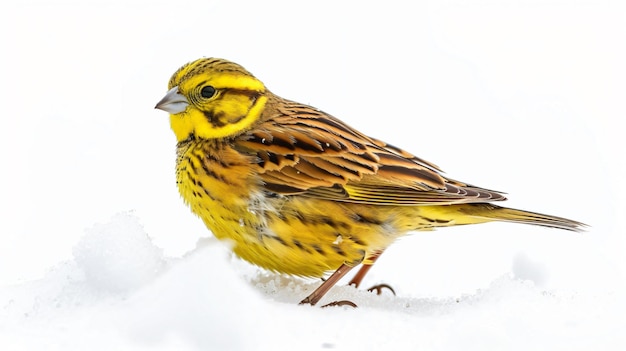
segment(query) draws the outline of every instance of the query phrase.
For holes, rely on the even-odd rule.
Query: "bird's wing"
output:
[[[407,152],[378,140],[368,137],[335,118],[312,107],[285,100],[268,110],[268,115],[263,117],[263,122],[235,140],[235,147],[242,152],[255,155],[258,162],[256,166],[267,190],[281,194],[294,194],[339,201],[386,205],[441,205],[446,204],[496,201],[505,199],[502,193],[473,186],[444,177],[438,167]]]

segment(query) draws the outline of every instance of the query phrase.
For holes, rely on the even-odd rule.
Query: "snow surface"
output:
[[[623,180],[626,176],[624,125],[626,86],[626,7],[620,1],[493,1],[319,1],[307,4],[285,1],[31,1],[8,3],[0,14],[0,44],[5,54],[0,56],[2,123],[0,133],[0,350],[218,350],[279,349],[576,350],[625,350],[626,234]],[[328,111],[368,134],[390,142],[441,166],[453,178],[509,193],[509,206],[573,218],[592,225],[582,234],[525,226],[497,223],[411,234],[388,249],[365,279],[365,287],[384,282],[393,286],[398,295],[377,295],[338,284],[321,303],[348,298],[360,308],[322,308],[296,305],[321,282],[268,273],[232,257],[226,244],[217,242],[181,202],[174,183],[174,139],[165,113],[151,109],[165,92],[168,78],[182,64],[202,56],[224,57],[242,64],[278,94]]]

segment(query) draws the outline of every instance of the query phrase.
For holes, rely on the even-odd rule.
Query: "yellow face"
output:
[[[267,100],[265,86],[241,66],[225,60],[212,58],[202,58],[187,64],[179,69],[171,78],[169,84],[169,91],[156,107],[170,113],[170,123],[178,141],[182,141],[191,138],[209,139],[224,138],[237,135],[248,129],[260,116]]]

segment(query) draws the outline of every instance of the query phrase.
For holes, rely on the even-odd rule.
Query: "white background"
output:
[[[366,284],[384,281],[396,287],[400,299],[419,299],[431,313],[396,308],[392,298],[372,310],[326,312],[346,322],[333,341],[306,344],[314,348],[341,347],[343,334],[358,335],[363,345],[386,346],[388,341],[364,342],[372,335],[349,329],[351,321],[379,317],[383,330],[387,320],[417,318],[424,337],[443,335],[431,326],[446,323],[440,315],[467,322],[447,330],[446,341],[462,333],[483,332],[479,316],[430,304],[430,300],[477,296],[491,289],[507,305],[536,306],[542,292],[578,297],[557,302],[580,312],[581,317],[593,313],[608,325],[625,322],[619,314],[602,315],[596,306],[581,301],[610,301],[624,286],[626,236],[624,232],[625,127],[626,63],[626,9],[620,1],[469,1],[371,2],[189,1],[121,2],[28,1],[6,5],[0,16],[0,107],[2,122],[0,129],[0,285],[6,286],[0,319],[0,336],[15,334],[13,318],[34,308],[27,303],[11,313],[6,306],[16,298],[13,288],[42,299],[63,296],[44,292],[27,282],[40,279],[63,290],[64,282],[55,282],[54,274],[63,275],[62,262],[80,265],[79,257],[91,255],[78,244],[95,224],[109,222],[117,213],[131,211],[144,229],[127,229],[135,220],[115,218],[111,236],[86,241],[104,247],[124,237],[124,231],[146,233],[151,240],[133,248],[148,253],[155,244],[167,262],[195,249],[198,238],[211,235],[180,201],[174,182],[175,140],[166,114],[152,108],[165,92],[170,75],[181,65],[202,56],[222,57],[240,63],[281,96],[316,106],[366,133],[399,146],[442,167],[450,177],[508,193],[508,206],[573,218],[592,226],[583,234],[509,224],[490,224],[413,234],[390,248],[372,271]],[[267,274],[222,255],[227,250],[216,246],[196,254],[222,257],[210,262],[233,278],[233,286],[264,297],[249,306],[266,311],[283,311],[290,319],[310,318],[302,309],[284,307],[306,295],[310,282]],[[591,344],[615,345],[602,325],[586,334],[568,328],[564,318],[546,344],[554,346],[577,335]],[[527,329],[522,326],[501,338],[485,337],[462,343],[482,349],[525,345]],[[76,340],[71,331],[44,331],[34,321],[19,321],[28,334],[45,333],[50,340]],[[487,310],[509,322],[516,316],[503,313],[500,304],[479,300],[477,314]],[[276,298],[259,280],[265,279],[294,294]],[[204,275],[193,276],[194,262],[182,260],[179,269],[192,276],[185,283],[205,280]],[[94,293],[76,293],[105,311],[113,308]],[[121,331],[110,345],[136,347],[134,339]],[[60,325],[71,326],[75,314],[59,308]],[[522,310],[532,322],[546,320],[541,311]],[[314,311],[311,324],[327,323],[324,312]],[[181,343],[210,349],[211,339],[188,344],[182,335]],[[141,286],[126,289],[119,300],[136,295]],[[7,340],[13,347],[29,344],[16,336]],[[121,250],[112,257],[122,260],[135,252]],[[254,326],[261,335],[267,324],[259,319]],[[289,328],[295,323],[280,324],[280,331],[292,335]],[[128,278],[122,271],[107,282]],[[395,347],[416,343],[393,340]],[[167,284],[168,280],[157,274],[156,283]],[[168,318],[166,312],[149,318]],[[447,344],[433,343],[436,348],[445,349]],[[212,320],[210,311],[200,321]]]

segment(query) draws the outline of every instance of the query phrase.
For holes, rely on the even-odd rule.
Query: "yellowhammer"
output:
[[[203,58],[187,64],[174,73],[169,82],[169,91],[155,107],[170,113],[170,123],[178,141],[176,176],[179,191],[185,201],[217,238],[232,240],[235,254],[252,263],[273,271],[308,277],[321,277],[329,271],[335,272],[301,303],[316,304],[330,288],[354,266],[364,264],[351,283],[357,286],[376,259],[392,242],[409,231],[431,230],[438,227],[500,221],[523,223],[579,231],[585,224],[559,217],[500,207],[491,202],[505,200],[503,194],[444,177],[438,167],[403,150],[363,134],[336,118],[313,107],[281,98],[268,90],[263,83],[238,64],[221,59]]]

